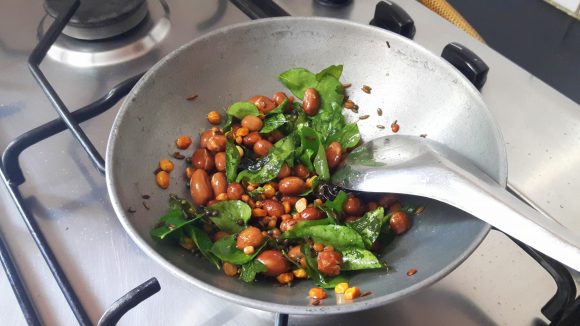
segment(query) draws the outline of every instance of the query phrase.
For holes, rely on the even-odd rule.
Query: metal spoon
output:
[[[528,245],[580,272],[580,237],[561,225],[549,219],[513,196],[487,175],[458,153],[435,141],[415,136],[393,135],[372,140],[349,154],[344,166],[337,171],[331,180],[334,184],[348,189],[369,192],[386,192],[408,194],[432,198],[456,207],[486,222]]]

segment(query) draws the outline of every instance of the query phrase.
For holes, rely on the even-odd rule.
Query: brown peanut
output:
[[[323,213],[318,208],[312,207],[306,207],[300,214],[300,219],[303,220],[317,220],[322,218],[323,217]]]
[[[213,198],[213,191],[211,185],[210,179],[208,174],[205,170],[201,169],[196,169],[193,173],[190,182],[190,191],[194,204],[199,206],[204,205]]]
[[[224,172],[226,168],[226,156],[225,152],[219,152],[215,154],[214,158],[215,166],[216,170]]]
[[[406,213],[402,211],[398,211],[394,213],[393,213],[390,220],[389,219],[389,224],[390,228],[394,231],[395,234],[399,235],[404,233],[411,227],[411,223]]]
[[[241,184],[237,183],[231,183],[227,188],[227,193],[228,199],[233,200],[240,200],[243,194],[244,194],[244,190]]]
[[[317,114],[320,105],[320,101],[318,92],[313,88],[307,88],[305,91],[302,106],[303,104],[303,111],[309,116],[313,116]]]
[[[250,131],[258,131],[262,128],[263,124],[262,120],[258,117],[256,116],[248,115],[242,119],[241,122],[242,127],[246,128]]]
[[[345,202],[343,206],[343,211],[348,215],[358,215],[362,213],[363,206],[361,200],[355,197],[349,197]]]
[[[272,143],[267,140],[263,139],[260,139],[254,144],[253,149],[254,153],[258,156],[266,156],[268,153],[272,145]]]
[[[211,178],[211,184],[213,192],[215,195],[226,193],[227,189],[227,182],[225,174],[222,172],[217,172],[216,174],[215,172]]]
[[[220,152],[224,151],[226,146],[227,140],[225,136],[223,135],[215,135],[210,137],[207,141],[207,149],[213,152]]]
[[[216,128],[212,128],[201,133],[200,136],[200,140],[199,147],[202,148],[207,148],[207,142],[209,139],[211,137],[215,135],[219,135],[222,133]]]
[[[264,96],[257,95],[249,99],[249,102],[253,103],[258,109],[261,113],[267,113],[274,109],[277,105],[271,100],[268,97]]]
[[[239,233],[236,241],[236,248],[243,251],[245,247],[251,246],[256,249],[262,244],[264,240],[264,236],[262,234],[260,229],[254,226],[250,226]]]
[[[278,179],[282,179],[291,175],[291,168],[286,164],[284,164],[282,165],[277,177]]]
[[[249,148],[253,147],[255,143],[262,139],[261,135],[257,132],[256,131],[249,133],[247,136],[243,137],[243,142],[244,146],[249,147]]]
[[[290,264],[279,250],[266,250],[261,253],[256,259],[262,263],[266,266],[267,270],[263,275],[269,276],[273,276],[273,277],[277,276],[282,273],[287,272],[290,268]]]
[[[262,203],[262,208],[265,209],[268,215],[277,217],[282,215],[285,213],[284,206],[279,202],[275,200],[269,199],[268,200],[264,200]]]
[[[211,152],[204,148],[200,148],[195,151],[192,156],[192,166],[198,169],[202,169],[208,171],[214,168],[215,165],[214,158]]]
[[[332,142],[327,148],[325,153],[329,168],[333,169],[334,168],[338,166],[341,160],[342,156],[342,147],[340,143],[338,142]]]
[[[301,164],[297,164],[294,168],[294,175],[302,179],[304,179],[308,178],[309,174],[308,168],[305,165]]]
[[[287,177],[279,181],[279,190],[282,195],[290,196],[294,196],[298,195],[304,191],[306,187],[305,181],[297,177],[292,177]]]

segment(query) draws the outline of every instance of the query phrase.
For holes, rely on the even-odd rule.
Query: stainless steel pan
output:
[[[174,274],[190,283],[221,297],[250,307],[271,311],[300,314],[314,314],[356,311],[391,302],[436,282],[450,272],[469,256],[489,231],[488,225],[450,206],[421,198],[409,198],[409,201],[427,206],[425,212],[415,219],[413,229],[385,249],[382,258],[394,269],[358,273],[351,278],[351,283],[373,294],[346,305],[337,305],[332,297],[319,306],[310,306],[306,296],[313,284],[307,280],[292,287],[277,287],[264,283],[248,284],[226,276],[204,260],[175,247],[156,242],[149,235],[150,230],[167,208],[168,193],[173,192],[185,196],[187,192],[178,161],[169,190],[161,190],[156,186],[152,172],[160,159],[175,151],[173,140],[180,134],[195,135],[208,126],[206,115],[210,110],[221,109],[236,101],[258,94],[270,95],[284,87],[275,78],[281,71],[298,66],[317,71],[331,64],[344,64],[343,81],[354,85],[347,93],[360,107],[359,115],[371,115],[368,119],[358,122],[364,141],[390,133],[389,124],[396,119],[401,127],[400,134],[424,134],[451,147],[468,158],[499,183],[505,186],[507,170],[503,141],[494,121],[477,91],[457,70],[440,58],[409,40],[384,30],[343,21],[317,18],[284,18],[257,21],[224,28],[195,40],[173,52],[153,67],[141,80],[126,99],[114,123],[107,149],[107,184],[112,202],[121,223],[140,248]],[[150,194],[149,210],[142,208],[142,194]],[[371,95],[359,91],[363,84],[373,87]],[[405,275],[411,267],[419,271],[412,277]],[[357,120],[357,115],[344,111],[350,120]],[[192,94],[200,95],[195,101],[185,101]],[[137,213],[128,213],[128,207],[137,208]],[[384,111],[382,116],[376,115],[379,107]],[[386,125],[386,129],[379,129],[376,125]]]

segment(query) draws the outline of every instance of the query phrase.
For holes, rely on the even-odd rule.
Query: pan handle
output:
[[[456,42],[453,42],[446,45],[442,52],[441,56],[456,68],[480,91],[487,79],[487,76],[489,69],[488,65],[478,56],[468,48],[461,44]]]
[[[368,24],[385,29],[411,39],[414,37],[416,30],[413,19],[410,16],[406,11],[395,3],[390,1],[379,1],[376,6],[373,19]]]

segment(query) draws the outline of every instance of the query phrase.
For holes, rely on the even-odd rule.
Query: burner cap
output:
[[[97,40],[112,37],[128,31],[141,22],[147,15],[147,5],[146,0],[82,0],[80,6],[75,13],[63,31],[64,34],[74,38],[86,40]],[[59,13],[66,9],[69,5],[69,1],[55,0],[45,0],[45,8],[48,14],[54,18]]]

